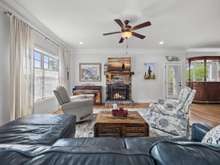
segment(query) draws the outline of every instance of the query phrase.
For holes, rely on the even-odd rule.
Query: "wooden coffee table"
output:
[[[149,136],[149,127],[147,123],[145,121],[139,114],[138,112],[129,112],[127,118],[113,117],[111,113],[112,112],[99,112],[97,116],[95,125],[94,130],[94,136],[97,137],[138,137]]]

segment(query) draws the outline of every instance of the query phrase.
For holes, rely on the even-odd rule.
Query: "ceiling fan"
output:
[[[129,20],[125,20],[123,23],[120,19],[115,19],[114,21],[121,27],[121,31],[107,33],[103,33],[104,36],[109,35],[111,35],[121,33],[121,40],[120,38],[119,43],[123,43],[124,40],[129,38],[133,36],[139,38],[139,39],[143,39],[147,36],[145,36],[136,32],[135,31],[135,30],[139,30],[140,29],[151,25],[151,22],[149,21],[142,23],[138,25],[131,27],[133,26],[129,25]]]

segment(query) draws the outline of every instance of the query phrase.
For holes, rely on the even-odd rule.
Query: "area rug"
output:
[[[79,138],[80,137],[94,137],[94,129],[95,121],[97,114],[98,113],[104,111],[109,111],[111,110],[107,108],[99,109],[101,108],[96,109],[96,107],[93,112],[94,112],[93,116],[92,116],[91,120],[86,121],[81,123],[78,123],[76,126],[76,130],[75,137]],[[150,137],[167,136],[171,136],[171,135],[156,129],[150,128],[149,135],[150,133]],[[134,108],[130,108],[129,111],[137,111],[145,120],[147,122],[145,115],[147,110],[145,109]]]

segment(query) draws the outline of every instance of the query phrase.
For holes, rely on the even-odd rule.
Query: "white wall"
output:
[[[185,55],[184,51],[171,50],[167,50],[161,49],[163,50],[130,50],[128,51],[130,55],[127,55],[132,57],[132,69],[135,73],[132,78],[132,97],[135,102],[139,102],[154,101],[160,98],[165,98],[165,90],[164,88],[165,84],[164,71],[165,63],[167,63],[165,56],[179,56],[184,64]],[[103,85],[103,100],[105,100],[105,84],[106,82],[103,69],[104,64],[107,63],[107,57],[119,57],[126,56],[123,50],[105,50],[78,50],[72,52],[71,69],[71,82],[72,86],[75,85],[89,84],[87,83],[83,83],[79,81],[79,63],[102,63],[102,81],[97,83],[89,83],[96,85]],[[144,63],[151,62],[156,63],[157,67],[157,75],[156,80],[144,80]]]
[[[0,12],[0,125],[4,124],[4,123],[9,121],[10,117],[9,108],[9,101],[8,97],[9,85],[9,17],[5,16],[1,10]]]

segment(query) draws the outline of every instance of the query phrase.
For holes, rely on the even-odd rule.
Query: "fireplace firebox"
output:
[[[129,85],[123,84],[108,84],[107,87],[108,88],[107,91],[107,100],[129,100]]]

